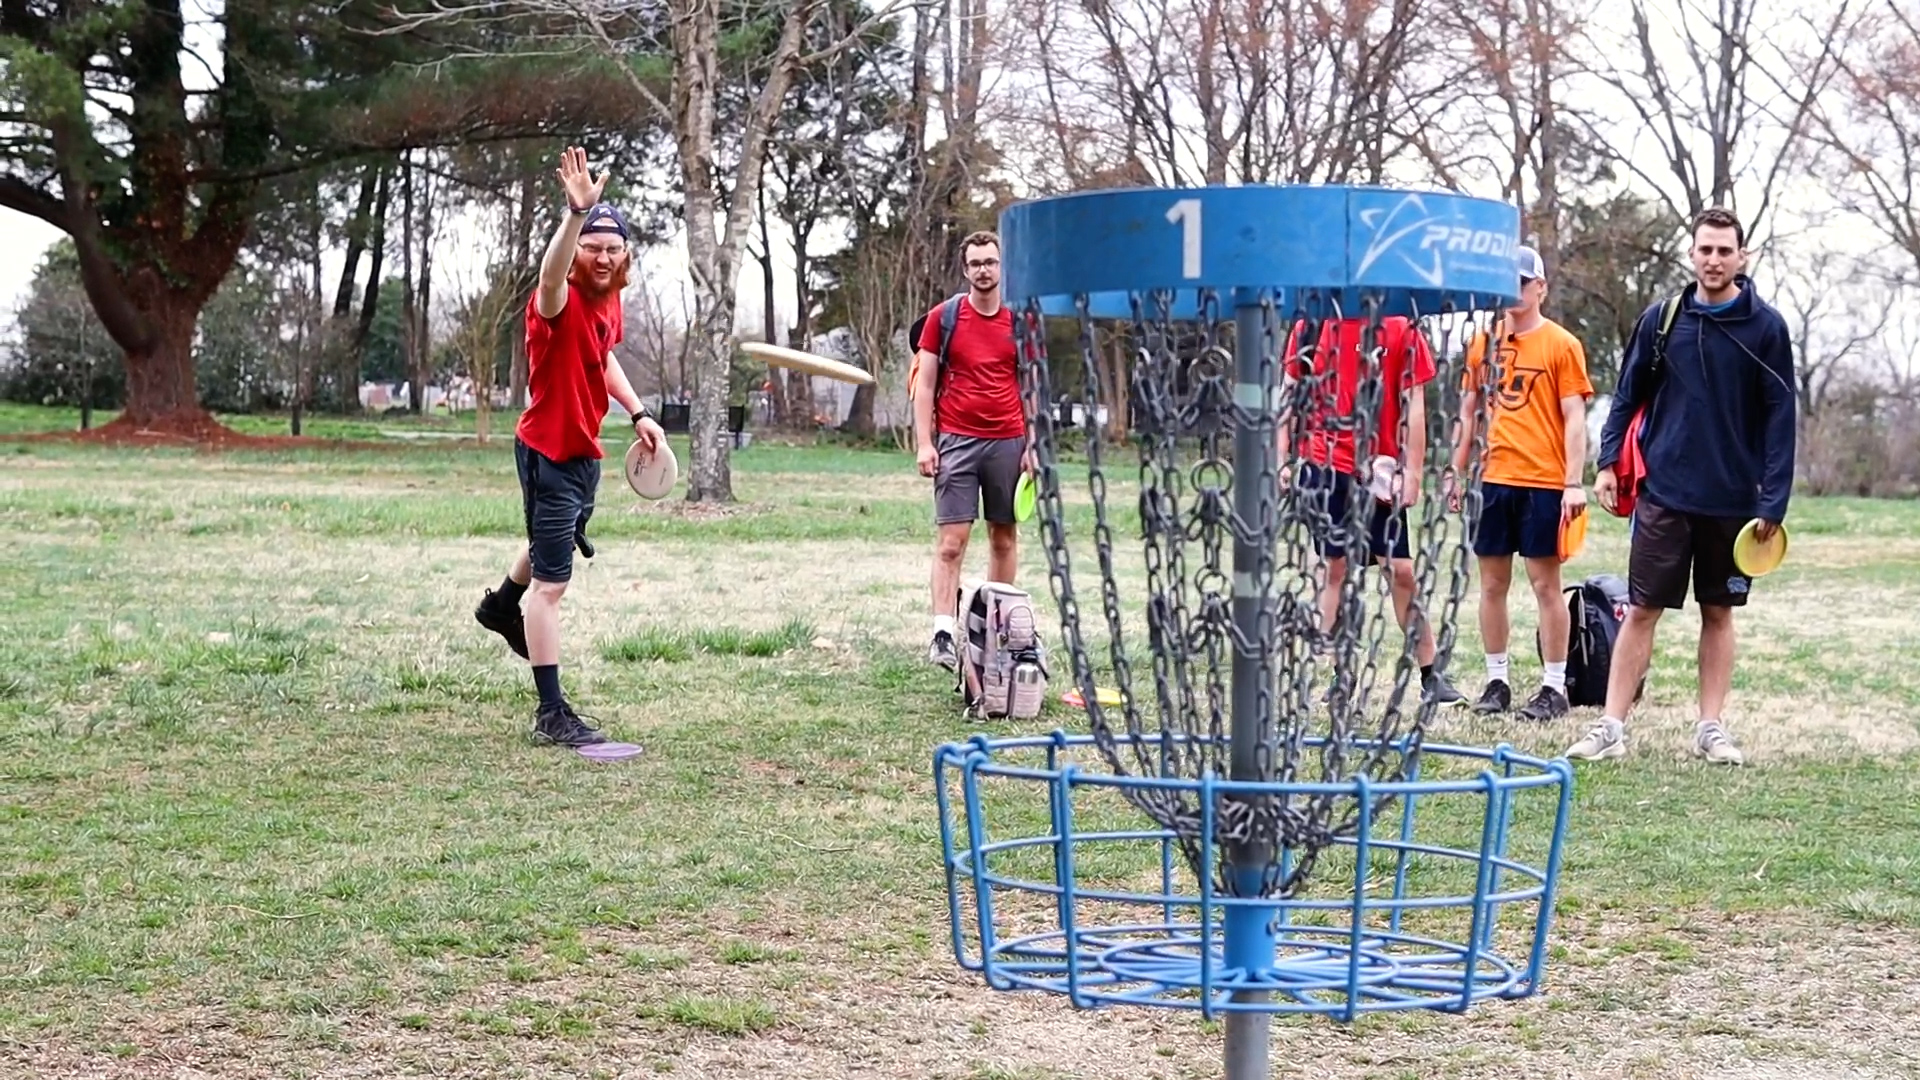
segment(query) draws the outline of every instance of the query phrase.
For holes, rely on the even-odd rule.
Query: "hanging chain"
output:
[[[1044,322],[1037,300],[1016,315],[1021,390],[1035,436],[1038,515],[1073,680],[1082,692],[1095,747],[1116,775],[1228,778],[1231,773],[1234,668],[1246,664],[1256,669],[1254,779],[1279,784],[1346,780],[1361,773],[1382,781],[1404,778],[1414,766],[1435,706],[1423,695],[1419,655],[1422,638],[1432,632],[1435,671],[1445,671],[1470,570],[1468,550],[1478,499],[1450,512],[1443,488],[1459,424],[1454,342],[1430,342],[1438,388],[1383,381],[1388,332],[1376,306],[1344,314],[1334,300],[1308,292],[1284,307],[1270,291],[1257,296],[1257,379],[1242,385],[1237,372],[1238,327],[1216,293],[1201,291],[1197,311],[1176,321],[1167,292],[1134,293],[1129,317],[1108,329],[1128,367],[1124,381],[1111,378],[1086,297],[1076,300],[1077,341],[1086,389],[1082,422],[1108,673],[1100,674],[1072,582]],[[1262,895],[1291,895],[1304,885],[1320,851],[1390,805],[1384,798],[1364,807],[1342,794],[1222,798],[1214,808],[1214,836],[1202,837],[1201,806],[1187,792],[1144,785],[1122,789],[1126,798],[1174,836],[1197,873],[1204,843],[1270,851],[1259,887]],[[1403,629],[1395,616],[1390,569],[1371,558],[1371,454],[1388,394],[1397,402],[1397,446],[1424,448],[1419,499],[1405,514],[1413,565],[1412,617]],[[1107,387],[1125,386],[1126,425],[1136,453],[1146,656],[1130,623],[1107,478],[1110,454],[1099,424]],[[1363,447],[1346,482],[1308,475],[1331,439]],[[1334,361],[1358,325],[1358,380],[1345,401]],[[1273,450],[1259,467],[1236,461],[1236,437],[1245,431]],[[1327,543],[1350,554],[1336,579],[1321,581]],[[1237,484],[1257,485],[1253,519],[1236,512]],[[1427,395],[1427,422],[1416,430],[1408,407],[1414,394]],[[1235,626],[1236,596],[1253,604],[1249,631]],[[1252,551],[1251,567],[1235,572],[1235,542]],[[1119,706],[1104,705],[1094,690],[1106,684],[1120,692]],[[1482,453],[1477,452],[1462,486],[1475,492]],[[1332,593],[1333,622],[1322,626],[1322,588]],[[1431,325],[1472,329],[1448,310]],[[1151,672],[1151,693],[1133,677],[1143,659]],[[1484,446],[1485,420],[1475,425],[1475,450]],[[1404,343],[1428,330],[1415,318]],[[1217,888],[1240,891],[1222,872]]]

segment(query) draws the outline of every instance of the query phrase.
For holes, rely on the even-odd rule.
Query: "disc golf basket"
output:
[[[938,748],[935,767],[955,958],[997,989],[1059,992],[1081,1007],[1121,1004],[1182,1008],[1225,1019],[1228,1080],[1266,1078],[1269,1016],[1289,1012],[1350,1021],[1364,1013],[1413,1008],[1459,1012],[1485,999],[1526,997],[1539,989],[1571,792],[1570,767],[1512,751],[1428,740],[1437,719],[1421,667],[1447,672],[1478,513],[1478,451],[1467,476],[1450,477],[1467,347],[1517,296],[1517,212],[1498,201],[1374,188],[1252,187],[1099,191],[1021,203],[1002,214],[1003,295],[1014,314],[1022,387],[1035,444],[1039,528],[1061,617],[1053,690],[1078,689],[1087,732],[985,734]],[[1407,501],[1409,471],[1420,481],[1403,523],[1413,580],[1400,582],[1408,620],[1397,617],[1391,573],[1369,557],[1375,456],[1388,456],[1379,483],[1386,544],[1403,536],[1390,507]],[[1394,376],[1393,355],[1426,345],[1434,376],[1417,388]],[[1080,383],[1081,423],[1068,424],[1054,408],[1056,381]],[[1125,444],[1102,443],[1103,420],[1125,409]],[[1359,452],[1351,463],[1325,456],[1345,435]],[[1344,390],[1337,376],[1343,342],[1356,367]],[[1489,378],[1522,380],[1494,352]],[[1456,511],[1446,495],[1449,478],[1465,493]],[[1354,474],[1337,482],[1315,462]]]

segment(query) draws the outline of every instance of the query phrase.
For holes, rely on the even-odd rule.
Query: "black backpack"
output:
[[[1625,581],[1615,574],[1597,574],[1564,589],[1570,617],[1570,628],[1567,664],[1567,698],[1571,706],[1604,707],[1614,646],[1628,603],[1628,589]],[[1637,702],[1645,693],[1644,677],[1634,696]],[[1540,640],[1537,633],[1536,646],[1539,650]]]

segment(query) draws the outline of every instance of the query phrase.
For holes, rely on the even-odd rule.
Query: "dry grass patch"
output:
[[[669,1073],[721,1080],[782,1075],[828,1078],[1133,1077],[1179,1080],[1219,1077],[1220,1031],[1194,1014],[1116,1008],[1078,1013],[1059,997],[994,993],[941,957],[874,959],[870,924],[856,919],[807,924],[782,913],[737,930],[765,935],[784,955],[767,963],[728,963],[713,933],[624,935],[564,977],[483,987],[446,1002],[400,1002],[378,1012],[299,1022],[247,1021],[216,1005],[114,1018],[92,1049],[60,1040],[7,1048],[0,1062],[104,1080],[153,1076],[310,1077],[526,1075],[573,1078]],[[1274,1023],[1276,1077],[1478,1080],[1519,1075],[1595,1080],[1643,1077],[1730,1080],[1767,1076],[1888,1080],[1912,1075],[1920,1060],[1901,1026],[1886,1019],[1920,1010],[1920,936],[1784,919],[1730,921],[1696,910],[1648,920],[1621,913],[1563,921],[1546,992],[1529,1000],[1478,1006],[1465,1016],[1421,1013],[1372,1017],[1348,1028],[1313,1018]],[[630,962],[638,950],[680,958],[667,971]]]

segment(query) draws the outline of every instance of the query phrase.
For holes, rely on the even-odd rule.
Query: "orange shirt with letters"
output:
[[[1488,382],[1493,375],[1484,365],[1485,334],[1477,336],[1467,351],[1464,389],[1485,391],[1489,405],[1480,415],[1488,417],[1487,454],[1482,481],[1530,488],[1561,489],[1566,483],[1565,423],[1561,409],[1561,399],[1576,395],[1589,400],[1594,392],[1586,370],[1584,349],[1579,339],[1551,319],[1544,319],[1539,326],[1519,335],[1502,332],[1496,364],[1498,381]]]

